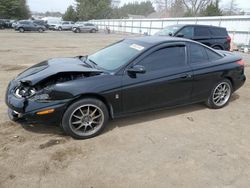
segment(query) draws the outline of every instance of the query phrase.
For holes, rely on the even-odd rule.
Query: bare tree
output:
[[[231,0],[229,5],[228,12],[227,10],[228,15],[235,15],[237,13],[238,9],[238,7],[236,6],[238,6],[235,1],[236,0]]]
[[[174,0],[154,0],[154,4],[155,4],[158,10],[168,10],[171,6]]]
[[[175,1],[171,4],[170,13],[171,17],[181,17],[185,15],[185,8],[183,3],[182,0],[173,0]]]
[[[202,9],[212,2],[212,0],[182,0],[182,1],[184,5],[187,10],[187,11],[190,15],[191,16],[197,16],[199,13],[201,9]]]

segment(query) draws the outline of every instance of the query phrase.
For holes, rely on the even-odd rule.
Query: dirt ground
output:
[[[250,181],[250,84],[248,79],[246,84],[232,96],[230,105],[220,110],[211,110],[200,104],[193,105],[170,110],[165,110],[119,119],[112,121],[104,133],[97,137],[87,140],[75,140],[64,135],[58,126],[35,126],[29,125],[23,126],[9,121],[6,113],[7,108],[4,102],[4,95],[8,82],[12,79],[21,71],[33,64],[52,57],[64,57],[90,53],[126,36],[121,35],[89,34],[76,34],[68,32],[27,33],[23,34],[5,30],[0,32],[0,176],[0,188],[55,187],[94,188],[117,187],[223,187],[249,187]],[[246,75],[250,79],[250,67],[246,66]],[[243,54],[246,62],[250,65],[250,57]]]

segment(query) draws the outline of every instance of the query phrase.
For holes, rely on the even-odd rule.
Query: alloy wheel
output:
[[[231,88],[229,84],[230,83],[225,82],[221,82],[214,90],[213,94],[212,99],[215,105],[220,106],[218,107],[225,105],[228,101],[230,97],[231,92]]]
[[[104,114],[102,110],[98,107],[94,105],[90,104],[86,105],[81,106],[74,110],[70,117],[69,122],[70,128],[71,126],[72,131],[79,135],[84,136],[89,136],[94,134],[101,129],[102,125],[104,122]]]

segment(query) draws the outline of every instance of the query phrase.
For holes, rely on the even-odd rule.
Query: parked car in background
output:
[[[17,25],[19,21],[13,21],[12,24],[12,28],[14,28],[14,30]]]
[[[83,32],[87,32],[94,33],[98,31],[98,26],[95,25],[91,23],[85,22],[76,22],[72,29],[73,32],[78,33]]]
[[[70,21],[63,21],[55,25],[54,30],[60,30],[58,31],[68,30],[72,30],[72,28],[74,24],[74,22]]]
[[[23,21],[19,21],[15,27],[15,30],[18,31],[22,33],[26,31],[33,31],[44,32],[46,29],[46,27],[42,25],[39,25],[33,22],[34,21],[25,20],[21,20]]]
[[[59,24],[61,21],[57,20],[48,20],[46,21],[47,23],[50,31],[51,30],[55,30],[55,26]]]
[[[227,28],[213,26],[203,25],[172,25],[166,27],[155,34],[155,35],[160,36],[170,36],[187,38],[204,44],[215,49],[224,50],[225,50],[229,51],[230,49],[231,38],[228,33],[226,29]]]
[[[204,102],[209,108],[216,109],[224,107],[229,103],[231,95],[244,84],[246,78],[244,72],[244,63],[238,55],[225,51],[215,50],[200,43],[187,39],[172,37],[142,37],[127,39],[115,43],[91,55],[74,57],[49,59],[31,67],[20,74],[9,83],[6,94],[6,103],[9,108],[9,117],[16,122],[21,119],[44,124],[51,123],[60,124],[65,132],[75,138],[84,139],[98,135],[108,125],[108,120],[141,112],[190,104]]]
[[[49,26],[46,21],[42,20],[33,20],[33,24],[34,23],[38,25],[45,26],[47,30],[48,28],[49,30]]]
[[[6,28],[12,28],[12,24],[14,21],[15,20],[6,19],[2,19],[0,20],[2,24],[1,25],[0,27],[3,29]]]
[[[2,20],[0,20],[0,29],[5,29],[5,22]]]

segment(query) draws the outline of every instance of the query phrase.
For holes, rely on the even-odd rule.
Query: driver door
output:
[[[152,109],[160,107],[165,107],[183,104],[188,101],[191,97],[192,85],[192,72],[190,68],[187,63],[187,56],[185,43],[173,43],[166,45],[162,45],[152,50],[143,56],[139,58],[131,65],[127,68],[130,68],[136,65],[139,65],[144,67],[146,71],[145,73],[132,75],[126,70],[125,70],[123,78],[122,94],[123,100],[122,99],[123,111],[124,113],[128,113],[137,112],[145,110]]]

